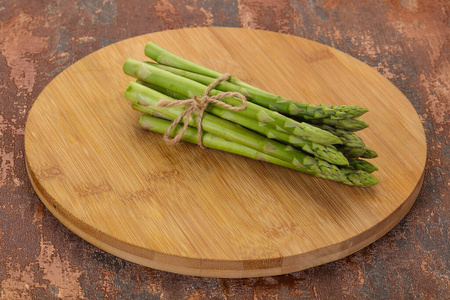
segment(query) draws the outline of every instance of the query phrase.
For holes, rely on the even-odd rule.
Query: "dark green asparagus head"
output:
[[[344,168],[340,170],[345,174],[347,178],[351,183],[353,185],[361,187],[367,187],[372,186],[380,182],[377,179],[372,175],[371,174],[361,170],[355,170]]]

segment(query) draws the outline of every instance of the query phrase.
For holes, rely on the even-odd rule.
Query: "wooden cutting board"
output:
[[[301,38],[265,31],[224,28],[196,28],[160,32],[128,39],[104,48],[82,59],[60,74],[43,90],[30,111],[25,132],[26,161],[31,182],[43,203],[65,226],[90,243],[121,258],[153,268],[184,274],[215,277],[247,277],[285,274],[340,259],[368,245],[386,233],[402,219],[414,203],[422,184],[426,157],[426,141],[419,117],[406,97],[384,77],[362,62],[332,48]],[[379,157],[371,161],[381,169],[375,174],[381,183],[369,188],[357,188],[317,178],[285,168],[210,149],[202,150],[194,145],[182,143],[175,146],[167,146],[160,135],[141,130],[138,126],[139,113],[132,110],[123,93],[131,78],[123,74],[122,65],[126,58],[145,60],[144,47],[148,41],[152,41],[188,59],[222,72],[228,72],[256,86],[293,99],[306,99],[311,103],[361,105],[371,110],[362,118],[371,125],[360,133],[367,145],[379,153]]]

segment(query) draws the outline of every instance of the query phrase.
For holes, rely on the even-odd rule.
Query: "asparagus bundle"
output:
[[[267,92],[252,86],[234,77],[223,78],[222,74],[188,61],[173,54],[150,42],[145,49],[146,55],[160,63],[142,62],[132,59],[126,59],[123,69],[126,74],[136,78],[138,82],[131,82],[125,91],[125,97],[132,101],[132,108],[143,113],[140,122],[141,128],[178,138],[184,141],[265,161],[293,169],[318,177],[356,186],[367,187],[379,182],[371,173],[378,169],[359,157],[371,158],[376,157],[376,153],[367,147],[361,139],[353,132],[368,127],[366,123],[359,118],[367,109],[355,106],[340,106],[316,105],[290,100]],[[220,102],[209,103],[210,97],[220,98]],[[245,110],[233,108],[246,105]],[[227,108],[222,107],[221,102],[228,104]],[[229,92],[239,93],[230,96]],[[185,123],[183,127],[176,123]]]

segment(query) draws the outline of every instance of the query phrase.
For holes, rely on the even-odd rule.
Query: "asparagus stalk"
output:
[[[217,106],[210,106],[205,109],[212,114],[240,125],[264,135],[268,138],[275,139],[292,145],[300,148],[304,151],[328,162],[338,165],[348,165],[348,162],[344,155],[332,146],[327,146],[309,141],[302,138],[286,132],[277,130],[269,126],[265,126],[253,121],[247,117],[237,114],[232,113],[228,110]],[[166,95],[176,99],[184,99],[183,95],[170,90],[166,89],[138,80],[137,83],[144,85]]]
[[[373,150],[367,147],[361,138],[353,132],[347,131],[342,129],[338,129],[327,125],[315,125],[320,128],[329,132],[337,136],[341,139],[342,145],[337,146],[338,150],[342,152],[347,158],[354,159],[360,157],[369,159],[378,157],[378,154]]]
[[[321,178],[330,179],[325,174],[312,172],[310,169],[296,166],[283,160],[278,159],[272,156],[255,150],[240,144],[228,141],[218,136],[207,132],[203,132],[202,137],[202,141],[204,145],[210,148],[236,154],[258,160],[264,161],[282,166],[306,173]],[[144,114],[140,119],[140,126],[144,129],[159,133],[164,134],[170,125],[170,121]],[[378,182],[375,177],[364,172],[354,172],[344,168],[344,172],[350,177],[348,181],[342,183],[364,187],[373,185]],[[198,144],[198,136],[195,128],[188,127],[182,136],[182,140],[191,143]],[[177,135],[182,126],[177,124],[171,132],[171,136]]]
[[[338,167],[320,159],[316,159],[302,152],[295,149],[291,146],[282,144],[274,140],[269,139],[226,120],[220,118],[205,112],[202,121],[202,127],[204,131],[220,136],[225,139],[251,148],[255,150],[285,161],[299,168],[305,168],[314,173],[321,174],[329,179],[349,184],[348,180]],[[174,119],[184,110],[180,107],[158,107],[157,104],[161,99],[170,100],[167,96],[135,82],[131,82],[127,88],[125,93],[125,97],[133,102],[133,108],[144,113],[151,113],[155,111]],[[189,120],[186,120],[189,125],[196,127],[198,118],[198,112],[194,112]]]
[[[254,119],[271,126],[275,128],[280,128],[285,131],[301,137],[308,141],[326,145],[336,144],[341,143],[339,138],[328,132],[306,123],[302,122],[297,122],[276,112],[270,110],[259,106],[248,101],[246,109],[239,111],[229,112],[235,114],[240,114],[249,118]],[[196,95],[199,96],[203,95],[207,87],[201,84],[186,78],[174,74],[145,63],[132,59],[127,59],[123,65],[123,69],[125,73],[133,77],[141,80],[150,83],[172,90],[183,95],[189,99]],[[226,97],[221,99],[225,103],[235,106],[238,106],[242,104],[241,100],[233,97]],[[210,95],[217,95],[221,92],[212,88]],[[218,107],[214,104],[211,104],[210,107]]]
[[[364,148],[357,148],[341,146],[338,146],[337,149],[348,159],[355,159],[362,156],[366,151],[367,150],[363,147]]]
[[[368,186],[373,185],[378,183],[378,181],[374,176],[369,173],[362,170],[354,170],[346,168],[342,168],[341,171],[345,174],[347,178],[353,185],[358,186]]]
[[[328,116],[332,116],[338,119],[358,117],[368,111],[366,108],[345,105],[341,106],[315,105],[296,101],[279,96],[254,87],[240,80],[235,77],[231,77],[228,81],[234,85],[227,85],[228,88],[235,86],[243,87],[253,97],[249,99],[260,105],[270,109],[278,111],[284,114],[295,116],[302,116],[306,118],[322,118]],[[209,77],[213,80],[223,75],[222,74],[182,58],[149,41],[145,48],[145,54],[158,63]],[[188,72],[181,76],[189,76]],[[209,85],[204,82],[203,84]]]
[[[351,169],[358,170],[362,170],[366,172],[371,173],[378,170],[378,168],[369,162],[364,160],[358,159],[353,159],[355,160],[350,160],[349,168]]]
[[[361,119],[357,118],[347,119],[340,119],[340,120],[327,117],[325,118],[308,120],[311,124],[322,125],[327,125],[333,127],[337,129],[341,129],[352,132],[359,131],[368,127],[369,126],[366,122]]]
[[[316,125],[316,126],[333,134],[339,137],[342,143],[342,146],[354,148],[362,148],[366,146],[362,139],[357,135],[353,132],[348,131],[341,129],[337,129],[337,128],[322,124],[323,125]]]
[[[363,158],[370,159],[378,157],[378,155],[374,150],[367,147],[365,147],[365,152],[360,156]]]

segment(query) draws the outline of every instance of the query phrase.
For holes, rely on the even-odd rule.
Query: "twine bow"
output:
[[[205,148],[202,142],[202,122],[203,114],[207,106],[211,103],[219,105],[229,110],[236,111],[242,110],[246,108],[247,102],[245,96],[240,93],[234,92],[223,92],[215,96],[209,96],[210,91],[223,80],[227,80],[231,75],[227,73],[218,78],[208,86],[201,98],[195,96],[191,99],[173,101],[171,100],[160,100],[157,104],[158,107],[186,106],[186,108],[171,124],[165,133],[163,138],[166,143],[170,145],[178,143],[187,129],[190,116],[194,111],[199,111],[197,124],[198,134],[198,145],[203,149]],[[242,99],[242,105],[237,107],[228,104],[219,100],[226,97],[236,97]],[[170,131],[181,121],[184,116],[184,126],[174,138],[170,140]]]

